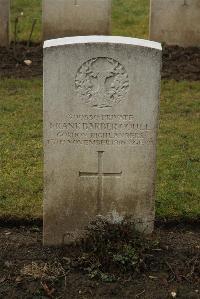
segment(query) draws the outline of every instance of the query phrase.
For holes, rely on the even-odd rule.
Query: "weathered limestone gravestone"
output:
[[[9,44],[9,21],[10,5],[10,1],[8,0],[0,0],[0,46],[8,46]]]
[[[150,35],[150,39],[157,41],[164,42],[170,45],[177,45],[185,47],[194,46],[200,46],[200,0],[151,0]]]
[[[110,32],[111,6],[111,0],[47,0],[43,0],[43,38],[44,40],[48,39],[68,36],[87,35],[108,35]]]
[[[86,37],[76,37],[45,41],[44,46],[44,172],[45,181],[44,210],[44,245],[59,245],[75,239],[81,232],[86,225],[99,214],[111,221],[121,221],[125,215],[129,215],[136,224],[137,229],[148,233],[152,232],[154,224],[154,198],[156,163],[156,139],[158,120],[161,56],[161,44],[153,42],[123,37],[105,37],[90,36]]]

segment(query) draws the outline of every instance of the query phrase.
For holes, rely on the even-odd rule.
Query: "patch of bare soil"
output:
[[[92,299],[96,298],[107,299],[115,298],[120,299],[125,298],[160,299],[173,298],[173,294],[176,298],[195,299],[200,298],[200,227],[193,228],[189,226],[170,228],[164,227],[157,228],[153,236],[144,239],[135,233],[129,225],[106,225],[91,226],[87,239],[78,244],[59,248],[43,248],[42,243],[42,232],[39,226],[13,228],[5,227],[0,227],[0,298],[27,298],[43,298]]]
[[[35,77],[42,76],[42,63],[43,59],[42,46],[39,44],[30,44],[29,48],[25,42],[16,45],[16,47],[12,43],[9,49],[4,47],[0,47],[0,78],[2,77],[11,78],[9,77],[20,78],[31,78]]]
[[[163,61],[162,78],[169,79],[174,79],[178,81],[181,80],[191,80],[195,81],[200,80],[200,48],[183,48],[176,46],[164,46],[163,51]]]
[[[30,78],[35,77],[42,76],[42,44],[30,44],[30,47],[24,42],[22,43],[18,43],[15,48],[12,42],[10,49],[0,48],[0,77]],[[200,48],[183,48],[176,46],[166,46],[166,44],[163,48],[163,61],[162,78],[165,79],[186,80],[200,80]],[[31,61],[31,64],[27,64],[26,60]]]

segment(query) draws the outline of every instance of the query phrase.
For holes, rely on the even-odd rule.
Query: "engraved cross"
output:
[[[103,157],[104,151],[98,151],[98,171],[96,172],[79,172],[79,176],[82,177],[97,177],[98,179],[97,199],[97,214],[101,213],[102,209],[103,195],[103,183],[104,177],[113,177],[120,178],[122,175],[122,171],[118,173],[107,173],[103,172]]]
[[[74,5],[76,6],[80,5],[78,3],[78,0],[74,0]]]

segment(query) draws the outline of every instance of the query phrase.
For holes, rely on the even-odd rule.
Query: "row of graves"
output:
[[[168,251],[169,246],[158,247],[156,241],[151,250],[147,245],[143,245],[143,238],[149,241],[154,236],[155,220],[156,155],[159,115],[162,56],[162,42],[185,47],[192,46],[200,46],[200,0],[150,0],[150,35],[149,40],[127,37],[111,36],[111,0],[43,0],[43,133],[44,167],[43,234],[43,242],[37,240],[42,233],[36,230],[25,234],[25,229],[19,229],[23,236],[23,245],[16,237],[11,237],[16,246],[16,255],[19,254],[21,272],[17,270],[15,253],[6,245],[4,254],[13,254],[12,261],[0,264],[6,269],[6,276],[2,278],[0,273],[0,298],[89,298],[198,298],[200,290],[196,283],[199,279],[198,257],[192,245],[198,246],[195,235],[186,236],[187,240],[194,240],[190,247],[183,249],[182,233],[178,239],[178,251]],[[101,277],[102,281],[111,282],[111,278],[100,271],[100,260],[111,269],[115,258],[116,283],[108,295],[105,290],[99,296],[95,293],[98,283],[93,284],[88,293],[84,293],[86,280],[74,275],[68,275],[72,269],[89,269],[92,278]],[[97,233],[90,243],[93,251],[87,265],[88,252],[73,260],[77,247],[87,235],[88,226],[99,222],[110,224],[111,239],[107,240],[109,235]],[[0,0],[0,46],[9,47],[9,22],[10,0]],[[9,288],[16,284],[15,292],[27,289],[30,293],[34,286],[33,280],[39,277],[44,296],[34,290],[30,296],[22,297],[13,292],[6,296],[1,296],[1,292],[7,293],[6,285],[7,277],[10,282]],[[187,290],[194,289],[191,297],[183,291],[184,297],[177,297],[175,282],[190,285]],[[119,247],[116,241],[116,226],[120,231],[121,245],[128,235],[127,244],[123,245],[123,254],[118,254]],[[126,268],[135,273],[134,278],[141,279],[138,288],[129,276],[124,275]],[[13,283],[10,273],[13,264],[17,275]],[[173,239],[174,234],[163,232],[163,239]],[[120,228],[126,221],[135,228],[130,231],[127,226]],[[118,275],[125,276],[123,286],[117,279]],[[134,292],[129,294],[126,289],[129,282]],[[22,274],[28,277],[23,289]],[[5,231],[5,240],[9,239],[10,232]],[[66,296],[57,296],[62,288]],[[110,245],[111,240],[116,246],[112,252]],[[177,271],[178,259],[181,260],[181,268]],[[167,296],[162,295],[160,281]],[[153,288],[156,296],[150,294],[149,288]],[[146,278],[149,285],[142,285]],[[52,281],[56,281],[58,293]],[[148,272],[151,266],[156,271]],[[70,289],[75,289],[74,294],[70,293]],[[26,258],[30,264],[26,267]],[[192,276],[195,282],[192,286]],[[136,244],[139,249],[135,251]],[[112,262],[110,267],[109,258]],[[161,273],[158,278],[157,272]]]
[[[111,0],[61,0],[57,1],[51,0],[43,0],[42,8],[43,14],[43,40],[68,36],[91,35],[109,35],[111,31],[111,27],[110,23],[112,7]],[[200,46],[200,4],[199,0],[150,0],[150,31],[149,36],[152,41],[164,42],[169,45],[177,45],[185,47]],[[0,46],[9,46],[9,31],[10,0],[0,0]]]
[[[151,0],[150,37],[154,41],[137,39],[126,37],[110,36],[111,0],[43,0],[44,72],[44,236],[44,245],[62,245],[77,239],[84,231],[84,227],[98,216],[110,221],[119,223],[127,216],[131,217],[138,231],[150,233],[154,230],[155,208],[156,144],[159,108],[160,77],[162,56],[162,46],[157,41],[164,41],[170,44],[189,45],[200,45],[200,2],[196,0]],[[9,12],[10,4],[8,0],[0,0],[0,43],[5,46],[9,44]]]

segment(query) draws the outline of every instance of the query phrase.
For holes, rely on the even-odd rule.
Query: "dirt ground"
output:
[[[39,44],[31,44],[28,48],[26,43],[21,43],[16,45],[16,47],[12,44],[9,50],[5,48],[0,48],[0,77],[7,77],[30,78],[35,77],[42,76],[42,46]],[[163,46],[163,61],[162,78],[180,80],[200,80],[200,48],[183,48],[176,46]],[[23,61],[30,60],[32,64],[28,65]]]
[[[30,47],[27,47],[26,43],[21,43],[16,45],[16,47],[12,44],[9,50],[4,47],[0,47],[0,77],[4,77],[11,78],[9,77],[22,78],[26,78],[30,79],[34,77],[42,76],[42,58],[43,60],[42,46],[39,44],[31,44]],[[24,64],[26,60],[31,60],[31,65]]]
[[[200,299],[200,225],[190,225],[157,227],[150,240],[156,244],[152,250],[146,252],[145,266],[138,271],[134,271],[130,269],[122,271],[121,268],[112,268],[111,273],[116,274],[115,280],[109,279],[110,275],[98,277],[94,275],[89,275],[87,270],[83,265],[87,258],[87,249],[81,245],[68,246],[59,249],[53,248],[44,248],[42,245],[42,228],[37,226],[21,226],[17,228],[5,227],[0,227],[0,298],[4,299],[35,298],[43,298],[92,299],[96,298],[101,299],[123,298],[128,299],[138,298],[147,299],[160,299],[173,298],[196,299]],[[104,267],[109,272],[108,266]],[[91,258],[89,263],[92,264]]]

